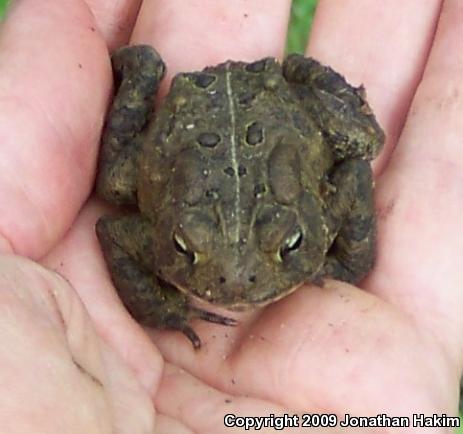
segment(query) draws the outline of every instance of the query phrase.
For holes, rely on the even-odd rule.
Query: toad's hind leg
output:
[[[201,344],[200,338],[189,324],[190,320],[197,318],[224,325],[236,325],[234,320],[191,306],[187,297],[175,288],[158,279],[151,271],[154,267],[154,260],[150,253],[152,249],[152,241],[149,224],[140,214],[122,217],[104,216],[97,222],[96,231],[115,286],[123,303],[135,319],[145,325],[163,329],[171,329],[180,331],[187,336],[195,348],[199,348]]]
[[[103,198],[115,204],[136,204],[136,182],[138,153],[141,147],[140,133],[149,119],[153,106],[153,98],[165,71],[165,66],[159,55],[151,46],[141,46],[124,47],[116,51],[112,57],[112,63],[115,85],[115,97],[109,112],[103,135],[101,148],[100,163],[97,180],[97,192]]]
[[[302,106],[312,119],[316,121],[325,139],[330,145],[335,159],[339,161],[349,158],[362,158],[370,160],[377,156],[384,142],[384,134],[377,122],[366,100],[366,96],[363,87],[356,88],[352,86],[339,74],[332,69],[323,65],[311,58],[306,58],[298,54],[292,54],[287,57],[283,64],[283,74]]]
[[[337,234],[328,253],[324,269],[325,276],[353,283],[357,283],[369,272],[373,265],[375,252],[375,218],[373,200],[372,172],[369,163],[361,159],[344,161],[335,170],[331,180],[337,191],[327,200],[331,214],[330,218],[332,225],[332,230]]]

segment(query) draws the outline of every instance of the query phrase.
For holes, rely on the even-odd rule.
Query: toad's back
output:
[[[302,185],[314,187],[332,163],[330,151],[323,143],[319,130],[303,110],[283,77],[280,64],[274,59],[268,58],[252,63],[227,62],[200,72],[179,74],[174,78],[171,90],[149,129],[143,156],[141,178],[141,209],[149,215],[154,202],[162,206],[182,203],[203,209],[213,204],[220,204],[222,231],[232,245],[249,237],[256,214],[257,205],[263,205],[267,202],[287,204],[297,199]],[[310,167],[309,173],[304,172],[304,167]]]

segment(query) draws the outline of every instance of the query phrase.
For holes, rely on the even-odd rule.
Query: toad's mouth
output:
[[[237,291],[230,292],[229,298],[221,297],[217,297],[213,294],[216,292],[209,289],[201,292],[191,288],[187,288],[181,285],[174,285],[178,290],[192,299],[202,303],[206,302],[207,304],[218,307],[224,308],[231,311],[241,311],[250,310],[256,308],[260,308],[280,300],[298,289],[306,283],[302,282],[283,290],[279,289],[273,289],[262,291],[254,291],[254,296],[249,297],[249,293]],[[223,295],[222,291],[217,291],[218,294]]]

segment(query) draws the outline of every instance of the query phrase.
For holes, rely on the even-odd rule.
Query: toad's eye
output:
[[[181,254],[187,256],[190,261],[192,264],[196,263],[197,259],[197,258],[196,254],[189,249],[184,239],[179,235],[175,233],[174,232],[173,240],[176,251]]]
[[[301,246],[303,238],[302,230],[298,226],[293,234],[286,238],[279,250],[278,255],[278,259],[281,261],[285,259],[285,258],[290,252],[295,251]]]

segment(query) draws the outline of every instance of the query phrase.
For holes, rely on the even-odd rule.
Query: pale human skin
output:
[[[195,69],[230,58],[250,60],[269,55],[282,56],[290,2],[286,0],[231,1],[227,0],[147,0],[139,10],[140,0],[17,0],[0,34],[0,252],[0,383],[0,428],[7,433],[225,433],[224,413],[250,415],[315,412],[357,415],[456,414],[463,347],[463,282],[461,217],[463,213],[463,93],[462,78],[463,5],[460,0],[435,1],[403,0],[387,3],[364,0],[320,0],[307,52],[342,72],[352,84],[365,83],[371,104],[387,134],[388,142],[377,162],[378,256],[375,268],[360,290],[350,285],[331,281],[322,288],[306,287],[268,308],[240,316],[240,325],[233,329],[204,323],[194,325],[205,345],[198,353],[178,332],[146,332],[131,319],[115,296],[94,232],[94,224],[105,205],[90,197],[102,123],[111,92],[111,75],[108,50],[128,42],[154,44],[167,62],[170,78],[175,71]],[[426,433],[452,432],[435,428]]]

